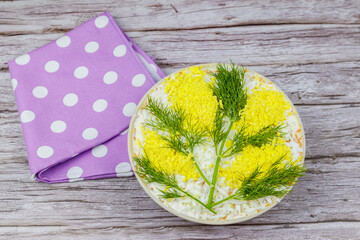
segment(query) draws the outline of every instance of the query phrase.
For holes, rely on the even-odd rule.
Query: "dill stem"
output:
[[[232,195],[219,201],[211,205],[211,207],[217,206],[218,205],[228,200],[232,200],[230,199],[234,198],[235,195]]]
[[[231,148],[229,148],[219,156],[223,157],[221,158],[226,158],[231,156],[230,153],[228,155],[224,155],[228,153]]]
[[[213,197],[218,174],[219,164],[220,166],[221,155],[226,141],[231,130],[233,123],[234,125],[234,120],[231,120],[230,123],[229,127],[221,144],[215,166],[213,174],[211,186],[209,196],[207,205],[210,206],[212,205]]]
[[[183,193],[197,202],[210,211],[215,214],[216,214],[218,213],[213,210],[212,209],[212,208],[205,204],[197,198],[193,196],[189,193],[186,191],[181,189],[181,188],[177,189],[179,190]]]
[[[196,161],[194,157],[191,157],[194,163],[196,168],[200,175],[206,183],[207,183],[210,187],[211,183],[206,177],[203,173]]]

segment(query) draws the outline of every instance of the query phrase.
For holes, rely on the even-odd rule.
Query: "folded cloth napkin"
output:
[[[110,14],[106,12],[74,29],[55,41],[20,57],[8,62],[28,155],[30,170],[36,180],[49,183],[132,175],[127,152],[127,137],[126,130],[137,104],[150,87],[158,80],[165,76],[150,57],[145,54],[118,26]]]

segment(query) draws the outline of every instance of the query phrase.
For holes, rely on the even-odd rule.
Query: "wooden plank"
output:
[[[98,240],[100,235],[102,239],[114,239],[120,236],[124,239],[180,239],[253,239],[255,235],[257,239],[289,239],[290,235],[292,239],[358,239],[360,236],[359,230],[360,224],[352,222],[336,222],[332,223],[304,224],[294,225],[289,224],[252,226],[246,225],[236,225],[224,227],[204,226],[196,226],[180,227],[176,226],[172,227],[145,228],[139,229],[132,229],[117,227],[104,228],[100,227],[90,229],[86,228],[81,228],[69,229],[63,225],[51,226],[39,226],[38,228],[26,227],[7,227],[3,229],[8,232],[2,236],[7,238],[26,239],[33,238],[39,240],[48,240],[50,235],[52,239],[81,239]]]
[[[130,0],[123,1],[105,0],[94,3],[87,0],[73,1],[69,0],[59,1],[48,1],[34,0],[30,2],[25,1],[1,2],[0,7],[5,14],[1,15],[0,22],[5,25],[0,31],[4,35],[12,35],[34,33],[40,33],[70,30],[82,22],[105,11],[110,11],[117,21],[121,23],[125,31],[132,31],[192,29],[252,25],[285,24],[305,24],[324,23],[335,24],[344,23],[349,24],[360,23],[359,13],[360,5],[359,1],[337,1],[333,2],[325,1],[282,1],[278,0],[257,2],[253,1],[229,1],[225,2],[220,0],[197,2],[190,0],[171,2],[164,0],[153,0],[135,4]]]
[[[161,67],[168,66],[187,66],[195,64],[210,62],[221,62],[231,59],[236,62],[247,66],[268,65],[275,67],[281,65],[300,65],[318,63],[326,63],[360,61],[359,55],[360,47],[360,25],[331,25],[314,24],[310,25],[280,25],[236,27],[229,28],[171,31],[127,32],[147,53],[155,58]],[[0,69],[7,69],[6,62],[18,56],[35,49],[63,35],[58,33],[38,35],[34,34],[12,36],[0,38],[0,47],[3,57],[0,63]]]
[[[135,40],[148,54],[153,55],[161,63],[171,66],[175,64],[181,63],[185,66],[197,63],[210,62],[220,62],[230,59],[246,66],[269,65],[299,65],[317,63],[326,63],[354,61],[360,61],[359,55],[355,53],[359,51],[360,35],[360,25],[338,25],[313,24],[309,25],[282,25],[260,26],[246,26],[216,29],[205,29],[186,31],[173,31],[149,32],[130,32],[129,36]],[[170,48],[172,51],[165,51]]]

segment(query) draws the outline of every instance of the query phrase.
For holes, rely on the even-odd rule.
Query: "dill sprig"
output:
[[[189,146],[180,138],[182,137],[178,135],[174,135],[166,136],[160,135],[161,138],[166,142],[167,146],[168,147],[173,149],[177,152],[181,153],[186,156],[189,155]]]
[[[160,196],[164,198],[164,199],[168,199],[175,198],[183,197],[186,196],[180,193],[180,192],[173,188],[166,190],[157,189],[161,192],[161,195],[158,196]]]
[[[284,128],[280,125],[277,126],[273,125],[269,125],[259,130],[256,134],[249,136],[247,136],[246,141],[248,143],[251,145],[258,147],[261,147],[262,145],[270,143],[274,138],[280,135],[281,136],[284,134],[280,131]]]
[[[156,129],[164,131],[168,133],[167,135],[161,135],[161,138],[167,143],[167,147],[174,149],[176,151],[181,153],[186,156],[193,153],[195,146],[202,143],[206,141],[207,132],[205,128],[198,122],[191,121],[191,118],[179,107],[175,106],[173,110],[161,102],[153,98],[149,97],[148,102],[146,109],[152,113],[155,116],[156,120],[147,120],[144,125],[150,126]],[[191,158],[196,168],[200,175],[207,184],[210,185],[210,182],[203,173],[198,164],[193,156]]]
[[[303,166],[294,162],[286,162],[282,167],[281,165],[283,162],[285,156],[282,156],[272,164],[266,172],[262,171],[261,166],[259,166],[251,173],[247,176],[242,178],[242,183],[240,188],[232,195],[212,205],[213,207],[231,199],[242,200],[256,200],[268,196],[273,196],[281,198],[290,192],[288,186],[289,186],[296,182],[298,177],[304,176],[303,174],[307,169]]]
[[[220,111],[220,109],[218,109],[215,116],[213,125],[212,129],[209,130],[210,134],[211,137],[214,143],[216,152],[217,154],[217,146],[221,143],[219,142],[223,141],[226,137],[225,133],[223,129],[224,129],[225,121],[224,123],[223,115]]]
[[[281,131],[283,127],[280,125],[276,126],[274,125],[270,125],[263,128],[253,135],[246,134],[245,131],[246,127],[242,126],[235,134],[232,140],[233,144],[224,152],[223,156],[225,157],[229,157],[239,153],[243,150],[246,146],[251,145],[258,147],[260,147],[271,142],[275,137],[282,136],[283,134]],[[228,155],[224,154],[228,153]]]
[[[245,106],[247,102],[247,92],[244,87],[245,83],[245,70],[243,67],[239,68],[232,61],[229,69],[226,64],[217,64],[217,72],[212,74],[215,78],[215,85],[211,87],[215,96],[217,97],[218,101],[222,103],[221,112],[226,116],[232,121],[236,121],[240,119],[240,112]]]
[[[179,135],[175,135],[165,136],[161,135],[161,138],[167,143],[167,147],[174,149],[177,152],[181,153],[186,156],[188,156],[192,153],[191,159],[193,162],[197,170],[204,181],[209,185],[211,184],[209,180],[206,177],[200,168],[193,155],[193,153],[195,145],[199,144],[205,141],[205,132],[198,133],[198,135],[191,132],[186,132],[186,136],[182,137]],[[186,138],[187,142],[183,142],[182,138]]]
[[[213,92],[220,104],[219,113],[221,117],[215,118],[215,129],[213,133],[213,140],[215,144],[215,149],[218,156],[216,160],[211,185],[208,201],[208,205],[212,204],[218,173],[222,152],[227,138],[234,123],[241,119],[241,111],[246,106],[247,100],[247,92],[244,87],[245,83],[245,70],[242,66],[241,69],[232,62],[229,68],[226,64],[217,64],[217,72],[212,74],[215,78],[215,84],[209,86],[212,88]],[[223,121],[223,117],[228,117],[230,121],[228,128],[224,133],[222,129],[225,126],[220,124],[216,121]]]
[[[136,171],[139,176],[145,179],[146,182],[151,183],[155,182],[163,185],[169,188],[173,188],[178,189],[180,188],[177,183],[175,176],[172,174],[168,174],[163,171],[163,170],[155,166],[149,159],[146,155],[146,152],[144,156],[136,156],[135,155],[134,160],[138,166]]]
[[[206,140],[207,133],[206,128],[202,128],[199,122],[193,123],[191,122],[190,118],[189,118],[187,126],[188,126],[188,129],[187,130],[183,129],[183,131],[181,131],[182,136],[186,139],[188,145],[191,153],[193,153],[194,147],[197,145],[204,143]]]
[[[146,120],[145,124],[159,130],[166,131],[175,134],[177,134],[184,129],[183,128],[186,116],[185,112],[176,106],[174,111],[167,106],[163,103],[153,98],[149,97],[148,102],[145,108],[149,111],[155,116],[156,120]]]
[[[169,138],[165,137],[163,139],[167,141],[170,147],[177,151],[181,152],[187,155],[188,154],[193,152],[195,146],[204,142],[206,137],[207,133],[206,129],[202,127],[200,122],[192,121],[190,117],[179,107],[175,106],[173,110],[161,102],[150,97],[149,96],[148,101],[146,108],[148,110],[155,116],[156,120],[147,120],[145,124],[159,130],[165,131],[171,134]],[[183,139],[180,139],[182,135]],[[189,148],[189,151],[185,150]]]
[[[135,156],[134,159],[136,163],[136,173],[141,177],[148,183],[152,183],[155,182],[166,187],[169,190],[160,190],[161,193],[160,196],[166,199],[182,197],[185,195],[191,198],[200,204],[213,213],[217,214],[212,208],[208,206],[192,195],[188,192],[184,190],[178,185],[176,180],[175,175],[167,173],[160,168],[157,167],[150,161],[145,152],[144,156]],[[184,195],[180,194],[183,193]]]

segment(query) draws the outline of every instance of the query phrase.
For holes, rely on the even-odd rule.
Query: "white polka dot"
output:
[[[92,149],[92,155],[95,157],[100,158],[106,156],[106,155],[108,151],[107,147],[104,145],[100,145],[95,147]]]
[[[70,179],[75,179],[81,177],[81,176],[83,173],[83,169],[77,166],[73,167],[72,167],[68,170],[67,175],[67,177]]]
[[[157,69],[155,65],[153,64],[149,64],[150,68],[152,68],[156,73],[157,71]]]
[[[93,41],[89,42],[85,45],[85,51],[88,53],[93,53],[97,51],[99,47],[99,44],[97,42]]]
[[[106,84],[112,84],[116,82],[118,78],[118,77],[117,73],[113,71],[110,71],[108,72],[104,75],[103,80]]]
[[[81,66],[77,68],[76,68],[74,72],[74,76],[79,79],[81,79],[85,78],[88,74],[88,70],[85,66]]]
[[[132,47],[133,45],[133,44],[130,40],[129,43]]]
[[[99,99],[95,101],[93,105],[93,110],[96,112],[100,112],[104,111],[107,107],[108,104],[106,100],[104,99]]]
[[[39,98],[43,98],[47,96],[48,92],[47,88],[42,86],[38,86],[34,88],[32,92],[35,97]]]
[[[126,53],[126,46],[124,45],[120,45],[116,47],[113,51],[113,55],[116,57],[121,57],[125,55]]]
[[[118,173],[123,172],[127,172],[131,171],[131,165],[127,162],[123,162],[119,164],[118,164],[115,169],[116,172]]]
[[[64,48],[70,45],[71,41],[70,37],[66,36],[64,36],[60,37],[60,38],[56,40],[56,44],[60,47]]]
[[[11,79],[12,87],[13,87],[13,91],[15,91],[18,83],[16,79],[12,78],[14,79]]]
[[[91,140],[95,139],[98,135],[98,131],[94,128],[88,128],[84,130],[82,134],[82,137],[86,140]]]
[[[117,177],[118,177],[133,176],[133,172],[129,171],[131,172],[126,172],[120,173],[122,172],[117,173]]]
[[[103,28],[108,24],[109,20],[107,16],[100,16],[96,18],[95,21],[95,26],[98,28]]]
[[[131,103],[127,103],[124,107],[123,110],[123,114],[128,117],[131,117],[135,111],[136,108],[136,104],[133,102],[129,102]]]
[[[21,114],[20,118],[22,123],[27,123],[33,121],[35,119],[35,115],[34,112],[33,112],[29,110],[24,110]]]
[[[132,84],[134,87],[138,87],[142,86],[145,82],[146,79],[144,74],[139,74],[135,75],[132,79]]]
[[[120,135],[125,135],[128,131],[128,129],[126,129],[126,130],[120,133]]]
[[[64,106],[65,105],[71,107],[77,104],[78,100],[78,96],[77,95],[73,93],[70,93],[66,95],[63,99]]]
[[[117,176],[124,176],[123,173],[129,173],[131,170],[131,165],[127,162],[123,162],[119,164],[118,164],[115,169],[115,170],[117,174]],[[127,176],[131,176],[132,174],[131,172],[131,175],[127,175]]]
[[[30,56],[29,54],[25,54],[25,55],[20,56],[15,59],[15,62],[19,65],[26,65],[30,60]]]
[[[45,68],[46,72],[51,73],[52,73],[56,72],[59,68],[59,63],[57,61],[51,60],[53,61],[49,61],[45,64]]]
[[[66,123],[64,121],[58,120],[53,122],[52,123],[50,127],[52,131],[52,132],[56,133],[60,133],[65,131],[66,127]]]
[[[44,158],[48,158],[52,156],[54,152],[52,147],[48,146],[42,146],[37,149],[37,155],[41,158],[46,159]]]

